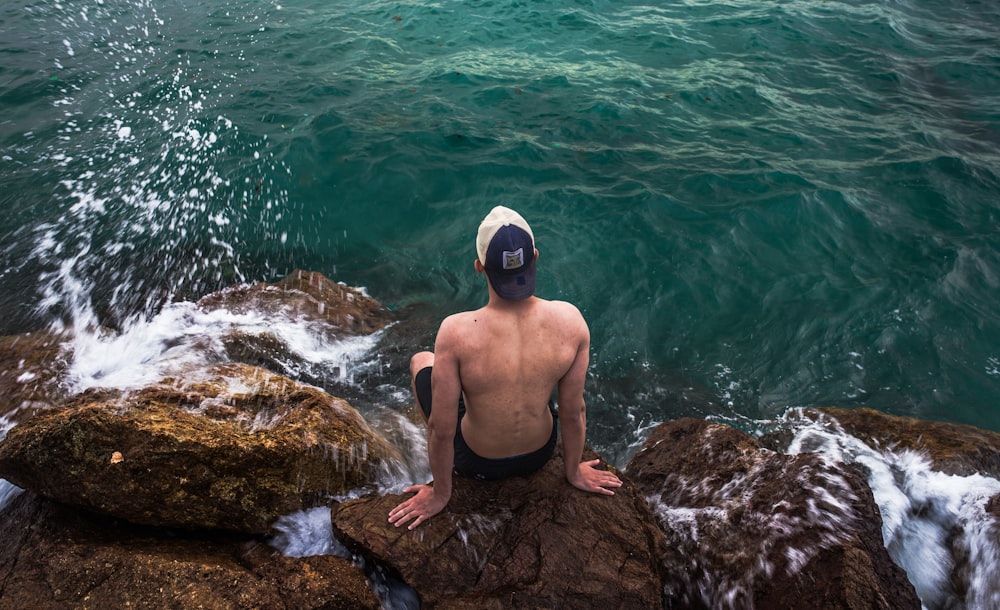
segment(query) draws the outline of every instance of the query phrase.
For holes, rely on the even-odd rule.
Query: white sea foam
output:
[[[73,341],[73,357],[68,373],[68,380],[74,389],[80,391],[91,387],[136,388],[149,384],[164,376],[225,359],[224,337],[236,331],[252,335],[266,334],[276,337],[292,355],[319,368],[334,372],[341,381],[352,382],[352,365],[363,360],[378,340],[379,333],[330,341],[308,322],[272,314],[266,316],[258,312],[234,313],[224,309],[205,310],[190,302],[167,304],[154,318],[134,321],[120,333],[115,333],[78,329]]]
[[[81,110],[88,92],[59,80],[66,114],[58,133],[59,145],[45,151],[40,162],[50,161],[65,169],[52,200],[63,207],[57,220],[37,228],[32,256],[43,270],[38,313],[80,332],[95,327],[101,322],[95,314],[94,293],[111,294],[110,309],[122,315],[146,315],[159,309],[165,295],[148,287],[151,279],[170,290],[200,292],[203,285],[217,286],[221,267],[227,269],[239,281],[246,281],[238,262],[247,242],[274,242],[283,231],[274,226],[287,203],[287,193],[273,188],[272,174],[286,171],[267,148],[266,137],[245,137],[233,121],[217,112],[217,101],[227,95],[226,87],[239,79],[195,79],[198,67],[160,43],[164,35],[155,2],[135,0],[124,15],[118,7],[90,6],[82,13],[57,4],[37,8],[63,28],[61,64],[76,66],[74,49],[95,49],[118,62],[94,88],[107,92],[98,115]],[[239,233],[245,226],[255,226],[258,234]]]
[[[0,511],[15,497],[24,490],[14,485],[3,479],[0,479]],[[2,441],[14,424],[10,419],[5,416],[0,416],[0,441]]]
[[[802,418],[795,422],[796,433],[788,453],[808,451],[820,453],[833,459],[862,466],[882,515],[884,543],[891,556],[907,573],[925,607],[1000,608],[1000,549],[997,522],[985,512],[987,501],[1000,492],[1000,480],[980,475],[960,476],[933,471],[928,457],[911,451],[876,450],[842,430],[834,421],[824,418],[817,421]]]
[[[274,529],[279,532],[269,543],[288,557],[302,557],[318,555],[333,555],[350,559],[351,553],[333,536],[331,520],[331,508],[323,506],[293,513],[282,517],[275,522]]]
[[[390,414],[392,442],[404,457],[404,463],[383,463],[383,470],[377,482],[379,494],[399,494],[416,482],[424,482],[432,479],[427,456],[427,441],[425,428],[418,426],[402,415],[394,412]]]
[[[384,610],[416,610],[420,605],[415,592],[404,583],[388,575],[386,571],[378,566],[366,566],[363,558],[354,555],[338,540],[333,536],[330,508],[324,506],[298,512],[279,518],[273,526],[279,532],[268,542],[285,555],[291,557],[303,557],[319,555],[331,555],[348,559],[366,571],[372,590],[379,599]]]
[[[23,490],[3,479],[0,479],[0,511],[14,498],[21,493]]]

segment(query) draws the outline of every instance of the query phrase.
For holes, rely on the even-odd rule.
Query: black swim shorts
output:
[[[513,476],[526,476],[542,468],[552,456],[556,443],[558,428],[557,414],[554,403],[550,400],[548,405],[553,417],[552,435],[544,447],[530,453],[499,459],[481,457],[470,449],[462,436],[461,423],[466,411],[463,399],[460,395],[458,409],[458,423],[454,441],[455,456],[454,461],[454,470],[463,476],[479,480],[497,480]],[[426,417],[430,417],[432,405],[431,374],[433,367],[425,367],[416,374],[414,382],[418,402]]]

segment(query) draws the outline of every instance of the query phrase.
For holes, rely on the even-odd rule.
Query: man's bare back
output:
[[[555,388],[557,392],[566,479],[579,490],[611,496],[622,483],[616,475],[598,467],[600,460],[582,461],[586,424],[584,388],[589,358],[589,330],[580,312],[570,303],[543,300],[534,296],[536,251],[533,234],[524,219],[513,210],[498,206],[482,221],[477,239],[476,272],[487,276],[489,302],[482,309],[451,315],[441,323],[433,352],[421,352],[413,356],[410,367],[416,400],[428,418],[428,455],[434,485],[413,485],[405,491],[416,493],[389,512],[389,522],[398,527],[410,522],[409,530],[443,510],[451,496],[453,469],[483,479],[527,475],[542,467],[552,455],[556,440],[555,421],[548,405]]]
[[[434,373],[436,383],[441,376],[458,373],[468,412],[462,421],[462,432],[470,448],[483,458],[502,458],[524,454],[539,449],[548,441],[554,423],[547,405],[559,382],[565,378],[577,359],[585,372],[589,346],[589,333],[583,317],[572,304],[532,297],[522,301],[498,301],[478,310],[456,314],[446,319],[439,332]],[[441,351],[453,351],[457,369],[442,366]]]

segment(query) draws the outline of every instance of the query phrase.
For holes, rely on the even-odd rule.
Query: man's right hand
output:
[[[390,512],[388,518],[388,522],[398,527],[413,519],[413,523],[407,529],[412,530],[423,522],[442,511],[447,504],[449,497],[442,497],[443,494],[437,493],[434,487],[427,485],[415,485],[406,489],[404,493],[417,492],[414,496],[401,503]]]
[[[587,492],[608,495],[614,495],[613,489],[621,487],[623,483],[614,473],[596,467],[601,460],[596,459],[588,461],[581,462],[573,475],[566,477],[574,487]]]

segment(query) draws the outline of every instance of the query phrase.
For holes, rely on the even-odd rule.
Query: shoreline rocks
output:
[[[24,491],[0,512],[0,608],[48,610],[87,608],[204,608],[298,610],[379,610],[381,606],[364,575],[350,560],[329,555],[298,558],[285,557],[258,539],[242,535],[202,533],[198,535],[162,528],[144,527],[80,511]]]
[[[96,388],[71,397],[62,384],[72,357],[71,338],[44,332],[0,339],[0,387],[7,391],[0,413],[15,427],[0,430],[0,476],[26,489],[20,493],[5,484],[0,513],[0,608],[176,607],[239,608],[381,608],[362,570],[349,559],[325,555],[299,558],[284,557],[263,538],[277,518],[313,506],[329,506],[333,495],[370,489],[402,460],[397,449],[375,432],[352,406],[322,390],[248,364],[226,363],[187,366],[145,387],[129,391]],[[239,287],[206,297],[198,306],[302,317],[328,340],[372,332],[392,321],[388,311],[362,293],[314,273],[297,272],[277,284]],[[264,360],[254,346],[264,345],[273,354],[288,348],[250,335],[248,360]]]
[[[881,516],[865,480],[847,465],[829,463],[817,454],[786,455],[763,448],[755,439],[731,427],[693,419],[681,419],[658,426],[625,470],[653,505],[669,545],[678,553],[664,558],[669,608],[713,608],[725,606],[752,608],[794,607],[806,592],[812,608],[920,608],[920,601],[905,574],[892,560],[881,541]]]
[[[969,425],[929,421],[890,415],[868,408],[843,409],[830,407],[804,410],[802,415],[809,417],[816,413],[831,417],[847,433],[860,439],[874,449],[901,450],[905,449],[924,453],[930,458],[934,469],[943,473],[964,476],[978,473],[1000,479],[1000,433],[985,430]]]
[[[670,553],[646,503],[636,487],[627,483],[612,496],[590,494],[574,489],[565,479],[561,450],[545,466],[531,476],[484,483],[456,476],[453,482],[453,495],[445,511],[411,531],[388,524],[386,515],[405,495],[372,496],[344,502],[332,508],[334,531],[346,546],[399,574],[418,593],[423,608],[657,608],[661,606],[660,556]],[[599,457],[591,452],[588,459]]]
[[[276,518],[310,507],[329,505],[334,531],[344,544],[413,587],[426,608],[709,608],[716,607],[919,608],[914,587],[889,555],[882,539],[882,518],[863,474],[854,466],[808,453],[784,454],[781,434],[759,441],[731,427],[687,418],[659,425],[621,475],[626,484],[612,497],[583,494],[564,481],[561,452],[533,476],[488,483],[458,478],[447,511],[412,531],[388,525],[387,514],[403,495],[378,496],[375,489],[388,471],[402,477],[404,456],[344,400],[281,375],[289,356],[277,335],[234,332],[223,340],[226,362],[188,367],[137,390],[94,389],[68,399],[59,381],[67,363],[60,337],[44,333],[0,340],[0,389],[6,383],[13,397],[3,413],[19,422],[0,443],[0,476],[28,489],[0,505],[0,607],[66,608],[181,605],[185,607],[379,608],[360,568],[334,556],[286,558],[264,543]],[[197,306],[305,318],[324,336],[334,339],[384,328],[394,316],[369,297],[317,274],[296,271],[282,282],[232,288],[203,298]],[[1000,436],[973,428],[894,417],[863,409],[806,410],[804,417],[827,418],[874,449],[893,447],[925,452],[943,473],[1000,475]],[[1000,498],[997,494],[984,507],[996,532]],[[338,504],[333,496],[367,494]]]
[[[13,423],[25,421],[33,415],[54,406],[66,398],[68,393],[62,380],[67,368],[68,357],[64,345],[69,337],[48,331],[37,331],[20,335],[0,337],[0,416],[4,416]]]
[[[184,379],[166,379],[135,392],[87,391],[60,408],[44,412],[12,429],[0,447],[0,477],[55,500],[140,524],[264,533],[279,516],[326,503],[333,496],[372,485],[379,476],[401,461],[401,457],[349,404],[324,392],[261,369],[240,364],[224,364],[193,372]]]

